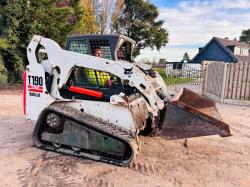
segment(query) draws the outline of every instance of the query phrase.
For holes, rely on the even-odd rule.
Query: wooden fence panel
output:
[[[248,64],[250,63],[246,62],[241,63],[243,64],[243,69],[242,84],[240,98],[242,100],[247,99],[245,98],[246,88],[247,81],[248,69]]]
[[[239,74],[239,65],[237,62],[234,67],[235,67],[235,72],[233,78],[232,76],[233,82],[233,86],[232,95],[232,99],[236,99],[237,87],[238,80]]]
[[[246,85],[245,96],[245,100],[250,100],[250,64],[249,62],[247,68],[248,66],[247,70],[248,68],[247,79]]]
[[[209,97],[218,101],[222,102],[243,103],[250,103],[250,62],[239,62],[234,64],[230,64],[219,62],[214,62],[207,65],[206,75],[205,77],[204,84],[206,85],[203,93]]]
[[[241,63],[237,63],[239,67],[239,74],[237,82],[236,98],[236,99],[240,99],[241,92],[242,88],[242,84],[243,72],[243,65],[244,65],[242,61]]]
[[[227,68],[226,77],[225,85],[226,83],[225,87],[225,91],[224,96],[227,98],[229,96],[230,84],[230,76],[229,76],[231,71],[231,67],[233,67],[229,64],[226,64]]]
[[[205,92],[207,92],[219,97],[221,96],[222,87],[223,79],[224,63],[222,62],[220,63],[211,63],[207,69],[207,77],[206,75],[208,82],[207,80],[206,85]]]
[[[232,65],[234,64],[230,64],[230,68],[229,81],[229,85],[227,93],[228,91],[228,97],[226,97],[231,99],[232,98],[233,88],[233,80],[235,72],[235,66]]]

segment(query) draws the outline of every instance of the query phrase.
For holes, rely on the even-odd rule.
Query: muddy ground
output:
[[[158,137],[142,137],[142,148],[140,156],[136,163],[132,168],[120,167],[84,159],[75,158],[38,149],[34,147],[31,136],[34,124],[25,121],[22,112],[22,102],[21,95],[0,95],[0,186],[238,186],[250,186],[250,107],[246,107],[229,105],[218,105],[219,110],[224,118],[226,122],[230,123],[233,136],[225,138],[216,136],[193,138],[188,139],[185,147],[184,140],[176,140],[166,141]]]

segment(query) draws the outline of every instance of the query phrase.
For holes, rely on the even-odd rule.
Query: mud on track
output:
[[[250,186],[250,107],[244,107],[228,105],[219,105],[219,110],[224,118],[230,125],[233,135],[227,138],[223,138],[216,136],[192,138],[186,140],[175,140],[167,141],[157,137],[141,137],[142,141],[142,149],[140,155],[131,168],[120,167],[84,159],[76,158],[34,148],[31,135],[35,124],[25,121],[22,115],[22,104],[20,95],[0,95],[0,105],[0,186]]]

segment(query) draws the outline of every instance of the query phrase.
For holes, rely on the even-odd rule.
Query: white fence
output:
[[[179,70],[180,71],[188,73],[193,73],[195,74],[200,73],[201,65],[202,64],[191,64],[185,63],[187,64],[179,63],[172,63],[170,64],[166,64],[166,74],[168,75],[172,75]],[[188,76],[184,74],[183,76],[185,77]]]
[[[169,63],[167,64],[166,65],[166,71],[167,89],[175,92],[179,92],[182,88],[187,88],[195,92],[200,94],[201,93],[202,83],[201,73],[202,74],[201,68],[201,64],[195,63],[197,64],[185,63]]]

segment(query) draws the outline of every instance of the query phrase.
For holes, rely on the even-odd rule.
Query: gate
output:
[[[158,68],[157,70],[159,71],[165,82],[168,90],[176,92],[179,92],[182,88],[186,88],[200,94],[202,89],[202,73],[201,64],[197,63],[178,63],[174,62],[176,63],[167,63],[166,66],[165,71],[162,69]]]

